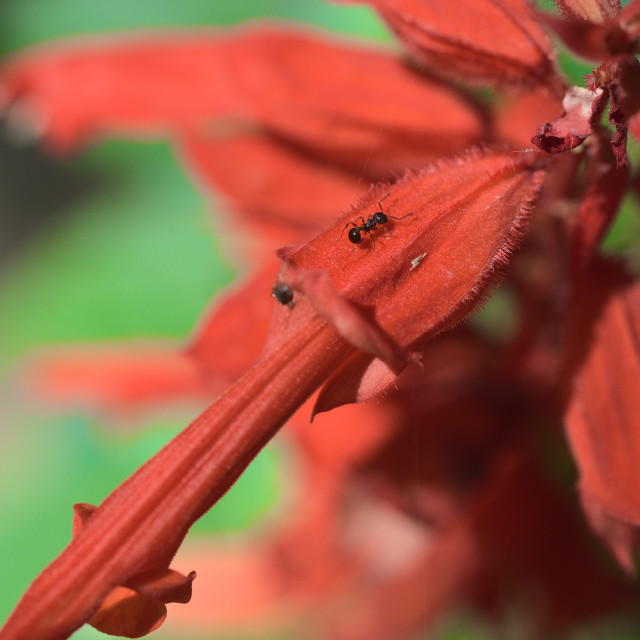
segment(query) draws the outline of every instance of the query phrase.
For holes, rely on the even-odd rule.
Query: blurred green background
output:
[[[108,142],[67,159],[48,157],[33,144],[18,144],[6,130],[0,132],[0,474],[0,620],[4,620],[32,579],[69,540],[73,502],[98,503],[193,417],[145,425],[144,429],[112,430],[109,424],[78,414],[49,416],[29,405],[16,392],[10,375],[17,363],[34,348],[56,343],[136,338],[184,338],[213,294],[233,280],[234,271],[222,254],[214,235],[216,216],[180,169],[165,143]],[[80,0],[4,0],[0,5],[0,51],[3,56],[20,48],[62,37],[131,29],[225,25],[265,16],[309,22],[344,33],[384,40],[389,36],[371,13],[363,7],[335,6],[321,0],[245,0],[238,2],[195,0],[111,0],[107,2]],[[258,522],[278,497],[278,451],[269,446],[219,505],[195,526],[193,536],[234,533]],[[446,626],[439,638],[488,638],[476,621],[455,620]],[[77,640],[104,636],[87,627],[72,636]],[[171,635],[171,612],[161,637],[178,640],[188,634]],[[614,235],[624,246],[625,226]]]

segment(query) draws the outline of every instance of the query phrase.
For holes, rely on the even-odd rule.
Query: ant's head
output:
[[[384,212],[380,211],[377,211],[379,212],[375,212],[372,216],[372,219],[374,223],[380,225],[384,224],[388,222],[388,217]]]
[[[294,295],[293,290],[286,284],[282,283],[278,283],[273,286],[271,296],[275,298],[280,304],[289,306],[291,309],[293,306],[293,299]]]

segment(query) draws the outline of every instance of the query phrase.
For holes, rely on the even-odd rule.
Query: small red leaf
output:
[[[195,576],[195,571],[185,577],[177,572],[167,569],[161,569],[138,574],[128,581],[126,585],[114,587],[104,600],[97,612],[93,614],[88,623],[103,633],[131,638],[141,637],[160,627],[167,615],[165,604],[171,602],[188,603],[191,597],[191,586]]]
[[[539,126],[537,133],[532,139],[532,143],[548,153],[560,153],[574,148],[582,144],[587,137],[593,133],[593,122],[598,118],[607,96],[600,87],[594,91],[579,87],[572,87],[566,94],[563,101],[564,114],[553,122],[549,122]]]
[[[88,620],[88,624],[105,634],[130,638],[137,638],[147,635],[162,625],[167,615],[167,610],[164,604],[153,599],[145,598],[132,589],[120,586],[113,589],[104,600],[98,611]]]

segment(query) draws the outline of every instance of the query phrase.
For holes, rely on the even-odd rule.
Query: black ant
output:
[[[379,201],[379,206],[380,210],[370,215],[366,221],[363,216],[358,217],[363,221],[361,225],[358,225],[353,221],[346,224],[342,232],[351,224],[353,226],[348,233],[348,238],[351,243],[356,244],[360,244],[366,235],[372,232],[377,226],[387,223],[390,219],[399,220],[413,215],[413,213],[409,213],[404,216],[398,217],[387,214],[383,211],[382,202],[391,194],[389,193]]]
[[[281,305],[285,306],[285,305],[292,309],[296,305],[293,301],[294,295],[293,291],[287,284],[281,283],[276,283],[272,288],[271,297],[274,297]]]

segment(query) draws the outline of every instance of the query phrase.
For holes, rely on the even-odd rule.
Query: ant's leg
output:
[[[412,213],[408,213],[403,216],[399,217],[394,216],[386,214],[388,218],[394,219],[397,220],[401,220],[407,217],[415,215]]]
[[[346,261],[353,253],[353,252],[357,250],[359,245],[356,245],[351,251],[345,258],[338,266],[342,266]]]
[[[380,211],[384,213],[382,206],[382,202],[388,197],[392,194],[388,193],[379,201],[379,203]]]

